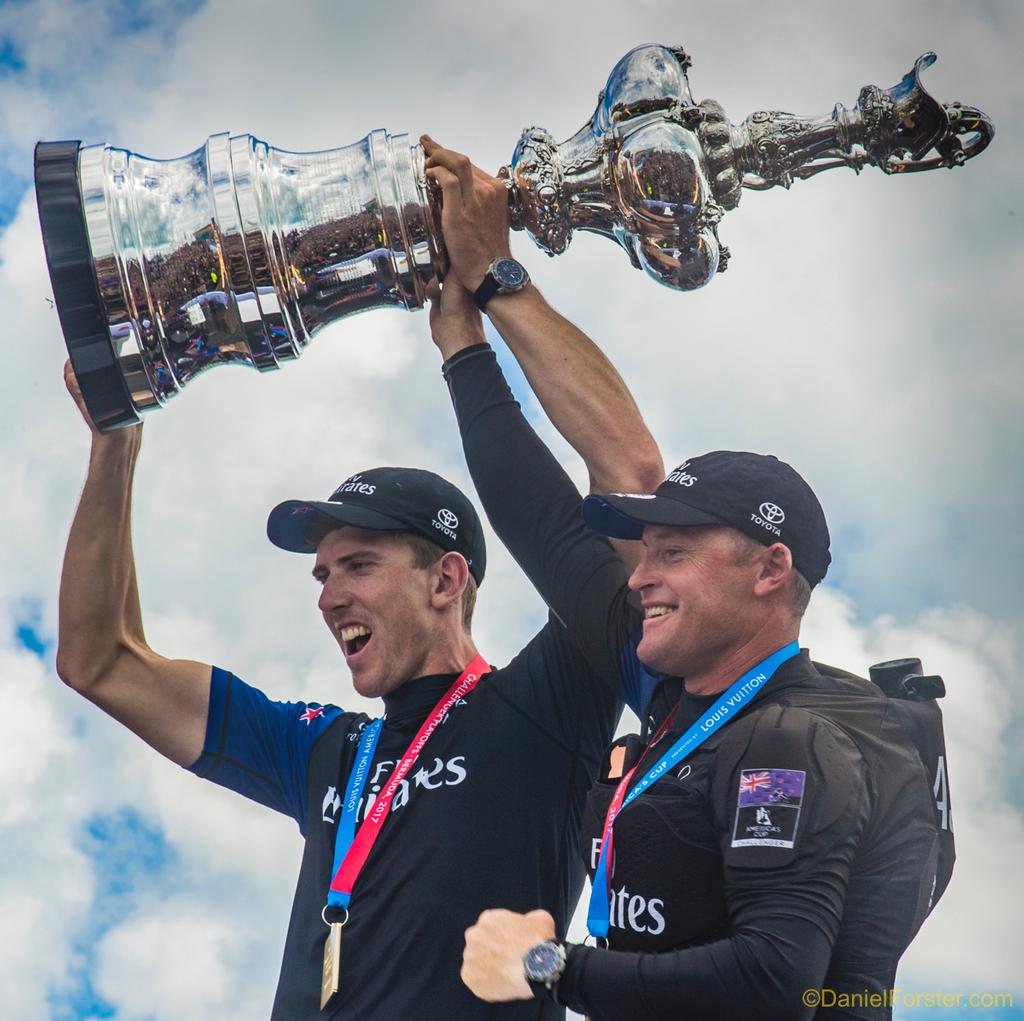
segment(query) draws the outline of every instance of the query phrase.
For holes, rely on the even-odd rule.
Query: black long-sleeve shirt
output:
[[[892,986],[898,960],[926,915],[935,876],[938,839],[929,779],[921,760],[883,693],[865,681],[818,671],[805,653],[782,666],[747,713],[717,733],[671,775],[658,781],[617,819],[609,950],[572,946],[558,990],[559,999],[597,1021],[633,1019],[889,1017],[884,991]],[[494,528],[561,620],[594,643],[582,652],[601,664],[619,658],[624,695],[637,712],[657,723],[678,700],[681,711],[653,758],[714,701],[689,697],[678,680],[660,682],[636,660],[634,640],[641,619],[626,590],[606,583],[614,568],[605,561],[592,564],[593,584],[563,586],[565,570],[587,574],[563,539],[546,528],[547,515],[576,497],[574,488],[520,413],[486,346],[457,354],[446,367],[471,472]],[[585,810],[583,850],[592,875],[614,781],[596,785]],[[805,992],[823,987],[858,996],[850,1008],[817,1011]],[[593,622],[605,618],[605,634],[594,634]]]

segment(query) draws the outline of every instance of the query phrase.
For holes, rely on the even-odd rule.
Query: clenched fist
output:
[[[547,912],[539,909],[524,915],[498,908],[482,912],[476,924],[467,930],[461,979],[477,997],[488,1002],[497,1002],[531,998],[533,994],[525,976],[523,957],[530,948],[543,941],[555,939],[554,918]]]

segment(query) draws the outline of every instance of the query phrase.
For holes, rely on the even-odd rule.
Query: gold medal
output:
[[[340,959],[343,925],[336,922],[329,925],[329,933],[325,941],[324,949],[320,1007],[321,1011],[325,1009],[337,993],[339,989],[340,979]]]

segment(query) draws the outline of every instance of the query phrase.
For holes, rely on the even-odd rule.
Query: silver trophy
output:
[[[428,281],[446,270],[438,194],[425,179],[423,152],[407,137],[376,130],[352,146],[310,153],[284,152],[250,136],[212,135],[201,148],[176,160],[154,160],[108,145],[42,141],[36,148],[35,179],[44,243],[58,311],[72,362],[90,414],[103,431],[138,422],[142,413],[161,406],[200,372],[219,363],[243,363],[265,371],[298,356],[316,331],[336,318],[379,307],[422,308]],[[680,48],[646,45],[629,52],[614,68],[589,122],[561,145],[540,127],[524,131],[509,164],[498,172],[508,183],[511,222],[551,256],[565,251],[575,229],[606,235],[624,248],[634,266],[678,291],[699,288],[726,266],[728,251],[718,240],[718,223],[746,189],[765,190],[836,167],[876,166],[890,174],[958,166],[987,147],[994,129],[983,112],[960,104],[939,104],[922,86],[919,73],[937,59],[926,53],[894,88],[864,87],[851,111],[838,104],[827,117],[803,118],[776,111],[758,111],[735,127],[716,101],[693,102],[687,77],[690,59]]]

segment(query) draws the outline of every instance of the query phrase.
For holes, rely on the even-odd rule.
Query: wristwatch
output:
[[[482,282],[473,294],[474,301],[480,310],[484,311],[489,300],[496,294],[507,294],[519,291],[531,280],[524,266],[512,257],[500,257],[491,263]]]
[[[564,944],[549,940],[537,944],[527,951],[523,958],[524,973],[529,982],[539,984],[551,992],[560,978],[566,966],[566,953]]]

